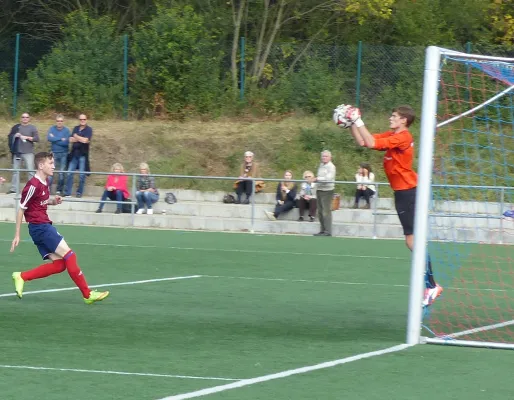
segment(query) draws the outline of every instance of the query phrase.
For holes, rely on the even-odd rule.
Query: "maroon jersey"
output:
[[[39,224],[52,223],[47,214],[47,207],[50,196],[48,182],[41,181],[41,178],[36,175],[27,182],[27,183],[23,189],[20,202],[20,206],[24,211],[25,220],[29,223],[34,224]]]

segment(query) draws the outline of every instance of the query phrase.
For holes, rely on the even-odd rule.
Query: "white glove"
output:
[[[364,123],[361,118],[361,113],[359,108],[351,106],[347,106],[349,107],[346,111],[345,117],[359,128],[360,126],[361,128],[364,124]]]

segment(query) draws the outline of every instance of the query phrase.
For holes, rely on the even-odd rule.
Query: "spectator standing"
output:
[[[30,124],[30,113],[24,112],[21,117],[21,123],[13,126],[9,135],[8,134],[9,146],[12,156],[12,168],[16,170],[22,168],[22,161],[25,165],[25,168],[29,170],[34,170],[34,143],[39,141],[39,136],[37,128],[34,125]],[[7,194],[16,193],[16,182],[19,181],[19,172],[15,171],[12,175],[12,180],[11,187]],[[29,172],[29,180],[34,176],[34,172]]]
[[[53,153],[55,164],[55,169],[59,171],[65,171],[67,166],[67,160],[69,149],[70,130],[64,124],[64,119],[63,115],[59,114],[56,117],[56,124],[49,128],[47,135],[47,139],[51,144],[51,152]],[[59,172],[58,181],[56,189],[56,194],[59,195],[64,191],[65,176],[64,172]],[[49,176],[49,184],[50,190],[53,182],[53,176]]]
[[[80,172],[79,185],[76,193],[76,197],[81,198],[84,190],[86,175],[86,171],[89,170],[89,154],[90,144],[93,134],[93,130],[87,123],[87,117],[84,113],[79,116],[79,125],[74,127],[69,140],[72,145],[68,170],[65,193],[65,197],[71,197],[72,187],[73,189],[74,172],[78,169]]]
[[[336,168],[332,162],[332,155],[330,151],[326,150],[321,153],[321,162],[315,180],[317,183],[316,191],[318,210],[318,218],[320,222],[320,232],[313,236],[332,236],[332,212],[331,208],[335,185],[333,182],[335,180],[336,172]]]

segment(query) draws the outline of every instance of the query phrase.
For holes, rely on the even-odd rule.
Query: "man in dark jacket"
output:
[[[25,169],[34,170],[34,143],[39,141],[38,129],[30,123],[30,114],[25,112],[21,117],[21,123],[13,126],[9,135],[8,134],[9,146],[12,156],[12,169],[20,169],[22,166],[22,161],[25,165]],[[19,172],[15,171],[12,175],[12,180],[11,187],[8,193],[16,193],[16,186],[19,179]],[[29,172],[29,179],[34,176],[34,172]]]
[[[71,195],[73,184],[74,171],[78,168],[80,173],[79,185],[75,196],[79,198],[82,197],[85,184],[86,174],[86,169],[89,156],[89,147],[93,134],[93,130],[87,123],[87,117],[84,113],[79,116],[79,125],[74,127],[71,136],[69,140],[72,145],[71,154],[68,170],[66,187],[64,192],[65,197],[71,197]]]

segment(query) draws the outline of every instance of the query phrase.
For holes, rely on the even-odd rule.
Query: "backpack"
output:
[[[230,194],[226,194],[223,198],[223,203],[228,204],[236,203],[235,202],[235,198],[234,196]]]
[[[175,204],[177,201],[176,196],[171,192],[169,192],[165,194],[165,202],[169,204]]]
[[[131,209],[132,205],[131,202],[133,201],[129,198],[125,199],[124,198],[124,202],[122,205],[122,213],[131,213]],[[135,211],[137,208],[137,206],[135,206]]]

